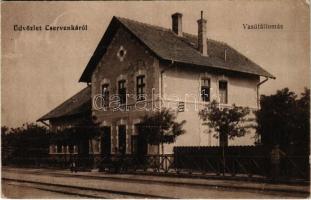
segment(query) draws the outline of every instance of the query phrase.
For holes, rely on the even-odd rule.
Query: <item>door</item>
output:
[[[102,148],[102,155],[106,157],[106,156],[110,156],[111,152],[111,128],[109,127],[104,127],[102,141],[101,150]]]
[[[132,140],[132,154],[139,157],[143,157],[147,155],[147,151],[148,147],[147,141],[144,135],[145,134],[139,134],[139,124],[135,124],[135,130],[134,128],[135,134],[136,135],[132,135],[131,142]]]
[[[119,143],[118,149],[120,153],[120,154],[124,155],[126,152],[126,126],[124,125],[120,125],[118,128],[119,132],[118,133],[118,145]]]
[[[137,140],[137,153],[140,154],[138,155],[143,157],[147,155],[148,147],[147,141],[145,137],[143,136],[145,135],[138,135]]]

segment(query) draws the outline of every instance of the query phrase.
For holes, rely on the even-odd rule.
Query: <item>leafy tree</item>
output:
[[[9,144],[7,143],[9,142],[7,138],[8,138],[7,135],[9,132],[9,128],[6,126],[2,126],[1,129],[1,141],[2,147],[1,145],[2,149],[2,157],[3,155],[3,150],[8,147]]]
[[[21,127],[8,129],[7,127],[1,127],[2,133],[1,139],[2,143],[2,155],[5,160],[5,162],[9,162],[13,159],[17,157],[29,158],[34,157],[43,157],[47,155],[48,151],[50,134],[46,127],[40,126],[36,124],[30,123],[32,124],[25,124]]]
[[[3,139],[6,139],[7,145],[10,147],[19,148],[22,152],[27,149],[44,148],[48,147],[49,141],[49,137],[50,137],[48,129],[46,127],[40,126],[36,124],[30,123],[32,124],[25,124],[21,127],[16,128],[12,128],[9,130],[7,130],[5,135]],[[6,129],[3,126],[2,129]]]
[[[164,152],[164,144],[167,144],[175,142],[176,138],[180,135],[184,134],[185,132],[184,128],[183,130],[183,125],[187,122],[184,120],[180,122],[176,122],[176,117],[177,117],[171,110],[167,109],[163,109],[160,111],[158,111],[150,115],[146,114],[142,119],[141,123],[140,123],[138,128],[138,132],[141,137],[144,137],[147,143],[153,145],[161,145],[162,151],[162,155]]]
[[[301,94],[301,98],[296,101],[296,115],[295,119],[296,123],[296,131],[292,134],[291,141],[293,147],[296,152],[292,152],[292,153],[309,155],[310,153],[310,89],[305,88],[304,92]]]
[[[209,127],[215,130],[214,137],[219,138],[220,146],[228,146],[228,137],[231,139],[244,136],[248,131],[248,127],[243,124],[247,121],[246,116],[250,113],[249,108],[245,107],[239,107],[234,104],[229,108],[220,108],[218,103],[214,100],[210,105],[210,106],[200,111],[199,114],[200,118],[204,120]]]
[[[9,128],[6,126],[2,126],[1,129],[1,134],[4,135],[8,134]]]
[[[283,90],[278,90],[275,94],[267,96],[262,94],[260,103],[261,109],[256,112],[257,127],[257,131],[261,136],[261,140],[263,144],[270,148],[275,144],[279,144],[281,148],[289,153],[292,153],[294,146],[299,153],[305,153],[309,152],[310,124],[310,90],[306,88],[302,94],[300,99],[298,99],[296,94],[287,88],[281,89]]]
[[[30,124],[24,124],[23,126],[15,128],[1,127],[2,134],[1,137],[2,158],[5,163],[11,163],[16,158],[26,158],[24,159],[32,158],[47,157],[50,144],[63,145],[79,145],[79,154],[84,155],[88,154],[88,141],[93,137],[100,134],[100,129],[98,124],[89,124],[82,126],[76,126],[71,128],[67,128],[54,133],[48,130],[46,127],[32,123]]]

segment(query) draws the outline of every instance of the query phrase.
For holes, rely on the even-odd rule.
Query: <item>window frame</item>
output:
[[[110,93],[109,88],[110,84],[108,83],[104,83],[106,84],[102,84],[101,88],[102,102],[102,107],[105,109],[109,108],[110,98],[109,100],[110,96]],[[108,89],[104,92],[104,88]]]
[[[89,154],[93,154],[93,155],[97,154],[101,154],[101,137],[99,136],[95,137],[94,137],[90,139],[89,140]],[[96,149],[94,148],[92,147],[96,147]],[[94,144],[95,146],[92,145]]]
[[[221,80],[218,82],[219,96],[219,103],[222,104],[228,104],[228,81],[226,80]],[[222,102],[221,93],[222,89],[221,88],[221,84],[222,84],[225,83],[226,85],[225,90],[226,88],[225,93],[225,97],[226,97],[224,102]]]
[[[118,83],[118,92],[119,102],[122,106],[123,105],[127,103],[127,95],[126,80],[122,79],[123,80],[119,80]],[[122,93],[121,89],[124,89],[124,92]]]
[[[137,76],[136,77],[136,100],[138,101],[142,101],[146,100],[145,96],[144,96],[146,93],[146,84],[145,80],[146,76],[144,75],[139,75]]]
[[[201,87],[200,91],[201,101],[206,102],[210,102],[211,100],[211,79],[207,77],[203,77],[202,79],[201,77]],[[208,90],[208,96],[202,94],[207,94],[202,92],[205,91]],[[206,80],[208,83],[207,87],[205,84],[202,83],[205,83]]]

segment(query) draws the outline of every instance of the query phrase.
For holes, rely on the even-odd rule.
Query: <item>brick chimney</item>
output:
[[[178,36],[182,36],[182,14],[177,12],[177,13],[172,14],[172,28],[173,32],[177,34]]]
[[[198,21],[197,19],[198,27],[198,51],[200,51],[203,56],[207,56],[207,44],[206,29],[206,25],[207,21],[203,18],[203,11],[201,11],[201,17]]]

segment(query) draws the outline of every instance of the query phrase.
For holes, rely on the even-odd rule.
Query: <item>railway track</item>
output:
[[[182,195],[174,193],[177,188],[181,192],[189,191],[197,193],[203,191],[207,192],[208,191],[216,195],[230,195],[236,193],[250,194],[251,193],[259,195],[296,196],[305,196],[310,193],[299,191],[286,191],[268,190],[265,188],[251,189],[243,188],[243,186],[238,189],[235,189],[232,184],[221,186],[217,186],[216,183],[204,184],[199,181],[195,183],[188,183],[181,180],[177,182],[169,180],[152,180],[145,177],[141,179],[138,177],[133,177],[130,175],[126,175],[121,178],[113,174],[97,175],[99,176],[86,173],[71,174],[70,172],[62,171],[59,172],[45,169],[44,170],[38,169],[25,169],[3,168],[1,172],[4,172],[1,178],[5,181],[11,181],[11,184],[18,184],[28,186],[32,186],[38,189],[66,194],[78,195],[87,198],[112,198],[110,199],[118,198],[170,198],[174,196],[177,198]],[[30,175],[40,176],[46,176],[60,180],[63,178],[68,178],[74,183],[76,179],[78,184],[64,184],[63,182],[48,183],[50,182],[46,181],[43,183],[35,178],[30,181],[25,177]],[[167,191],[173,191],[164,193],[160,192],[154,192],[152,188],[158,188],[162,187]],[[100,184],[108,184],[107,187],[103,185],[94,185],[97,181]],[[143,188],[152,191],[150,196]],[[133,188],[133,190],[123,186],[128,184]],[[17,174],[26,175],[23,179]],[[110,186],[110,184],[115,185],[115,188]],[[124,187],[119,188],[118,184],[119,184]],[[11,175],[6,176],[6,173],[10,173]],[[83,181],[85,185],[80,185]],[[94,186],[88,186],[89,183]]]
[[[231,185],[228,186],[224,185],[210,184],[190,183],[190,184],[186,182],[175,182],[157,180],[147,179],[141,179],[131,178],[121,177],[123,178],[108,175],[106,176],[98,176],[82,174],[75,174],[67,173],[52,171],[48,171],[45,169],[43,173],[42,173],[40,169],[30,169],[32,170],[24,169],[13,169],[5,168],[7,169],[3,169],[3,171],[9,171],[17,173],[42,175],[43,174],[48,175],[54,177],[66,177],[81,178],[99,180],[107,180],[114,181],[118,182],[118,181],[122,180],[122,182],[133,183],[140,183],[144,182],[149,184],[151,183],[167,185],[190,187],[215,189],[220,190],[233,189],[235,188]],[[253,191],[257,189],[249,189],[248,187],[244,188],[240,186],[239,186],[238,190],[251,191],[249,190]],[[304,194],[308,194],[308,192],[296,191],[291,191],[294,192]],[[260,188],[256,191],[259,192]],[[271,192],[273,193],[273,191],[270,191]],[[283,191],[278,191],[281,192]],[[286,193],[288,192],[283,192]]]
[[[123,183],[141,183],[143,182],[147,184],[151,184],[152,183],[165,185],[176,186],[188,187],[199,188],[206,188],[218,190],[224,190],[228,187],[222,187],[214,185],[198,184],[191,183],[191,184],[183,182],[172,182],[156,180],[147,179],[137,179],[129,178],[121,177],[123,178],[118,177],[108,176],[98,176],[82,174],[61,173],[52,171],[47,172],[45,169],[44,174],[44,175],[48,175],[52,177],[65,177],[80,178],[98,180],[108,180],[118,182],[120,182],[121,179]],[[30,170],[26,170],[18,169],[19,170],[11,169],[6,169],[3,171],[9,171],[17,173],[27,174],[36,175],[42,175],[43,173],[39,172],[41,171],[36,169],[29,171]],[[167,197],[159,197],[162,198],[169,198]]]
[[[66,185],[49,183],[45,183],[33,181],[21,180],[6,178],[2,178],[4,184],[12,185],[22,187],[26,187],[38,189],[40,190],[52,192],[65,194],[70,195],[72,195],[84,198],[91,198],[114,199],[130,198],[131,199],[138,198],[142,199],[143,198],[162,198],[166,199],[167,197],[151,195],[147,195],[143,194],[127,192],[108,190],[102,189],[88,188],[76,186],[70,186]]]

